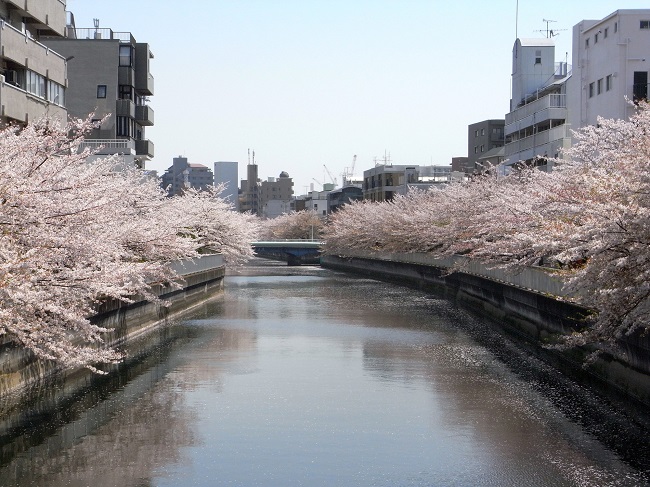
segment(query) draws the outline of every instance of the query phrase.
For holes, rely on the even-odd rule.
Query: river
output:
[[[568,382],[490,329],[490,325],[443,300],[419,291],[312,267],[285,267],[277,263],[256,260],[226,277],[224,289],[173,326],[174,339],[113,377],[103,379],[59,406],[57,411],[35,414],[1,433],[0,486],[480,486],[634,486],[647,484],[646,436],[629,437],[619,416],[587,391]]]

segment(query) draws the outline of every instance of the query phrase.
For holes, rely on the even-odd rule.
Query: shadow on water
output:
[[[143,346],[147,352],[134,355],[125,363],[118,366],[108,375],[92,375],[82,372],[83,378],[73,377],[74,388],[63,378],[48,379],[23,394],[4,397],[0,402],[0,469],[8,464],[16,457],[36,446],[48,443],[48,448],[53,448],[52,439],[57,438],[57,448],[64,448],[73,444],[118,414],[123,405],[123,401],[111,400],[129,385],[134,385],[138,392],[131,395],[135,398],[156,385],[176,364],[168,359],[174,348],[195,339],[200,330],[171,323],[138,340],[134,347]],[[5,485],[1,477],[0,485]]]

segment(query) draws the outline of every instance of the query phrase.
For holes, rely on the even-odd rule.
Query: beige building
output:
[[[0,82],[0,120],[4,123],[15,123],[24,124],[46,115],[65,121],[67,117],[65,105],[66,77],[66,60],[64,56],[54,51],[42,42],[44,38],[63,38],[66,33],[66,21],[65,2],[61,0],[40,0],[36,1],[0,0],[0,59],[2,63]]]

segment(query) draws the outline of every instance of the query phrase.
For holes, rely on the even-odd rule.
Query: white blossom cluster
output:
[[[600,119],[597,126],[586,127],[575,133],[575,144],[555,161],[555,170],[549,173],[523,167],[506,177],[499,177],[491,170],[468,181],[452,184],[443,190],[434,189],[424,192],[413,192],[384,203],[357,202],[345,207],[333,216],[325,231],[326,252],[345,254],[346,249],[362,249],[373,252],[427,252],[437,255],[464,254],[488,263],[514,269],[523,265],[552,265],[566,274],[566,288],[578,295],[581,303],[596,310],[595,323],[567,339],[568,345],[598,342],[603,346],[614,346],[618,339],[637,330],[650,330],[650,108],[643,102],[629,121]]]
[[[189,191],[183,196],[167,198],[157,179],[148,177],[135,167],[121,167],[116,171],[117,160],[108,158],[86,163],[89,150],[78,151],[83,135],[90,127],[89,121],[74,121],[65,126],[44,118],[24,128],[8,128],[0,132],[0,336],[30,350],[39,358],[53,360],[65,367],[84,366],[96,371],[95,364],[118,362],[122,357],[120,352],[103,346],[102,336],[108,330],[92,325],[88,320],[97,305],[108,298],[128,301],[136,295],[155,300],[150,287],[153,283],[177,283],[178,279],[167,264],[178,259],[191,259],[206,249],[223,253],[230,262],[251,256],[250,242],[255,230],[253,218],[232,211],[229,205],[218,197],[219,188],[204,192]]]
[[[273,219],[261,220],[260,225],[260,240],[304,239],[319,238],[324,224],[323,220],[319,217],[318,213],[312,210],[302,210],[302,211],[287,213]]]

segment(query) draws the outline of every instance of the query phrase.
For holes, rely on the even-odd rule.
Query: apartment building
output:
[[[69,115],[83,119],[93,112],[98,125],[86,139],[86,145],[101,149],[99,155],[121,154],[125,162],[144,168],[146,162],[154,157],[154,144],[146,138],[145,128],[154,124],[154,114],[148,99],[154,92],[154,80],[150,70],[150,61],[153,55],[147,43],[137,42],[130,32],[117,32],[107,28],[100,28],[98,19],[93,28],[79,28],[75,26],[74,16],[70,14],[68,18],[67,35],[42,37],[44,45],[61,54],[67,61],[68,92],[67,107]]]
[[[66,21],[65,2],[61,0],[41,0],[29,3],[23,0],[0,0],[0,60],[2,64],[0,83],[0,121],[4,124],[12,123],[25,124],[46,115],[66,122],[66,58],[43,43],[42,38],[64,38],[66,31]]]
[[[536,165],[542,170],[552,170],[552,164],[545,158],[558,156],[563,148],[569,148],[571,141],[570,126],[568,122],[567,97],[567,82],[571,76],[571,71],[566,62],[555,63],[555,45],[550,37],[540,39],[517,39],[514,44],[512,58],[512,97],[510,103],[510,112],[506,114],[504,133],[505,138],[504,151],[505,161],[500,167],[502,173],[508,173],[513,165],[523,163]]]
[[[185,188],[192,188],[200,190],[206,189],[214,184],[214,177],[212,172],[207,166],[200,164],[190,164],[187,158],[182,156],[173,158],[173,164],[165,172],[161,178],[161,186],[167,190],[169,196],[181,194]]]
[[[390,201],[398,194],[406,194],[410,188],[428,189],[433,186],[448,183],[451,179],[451,165],[432,165],[428,166],[410,165],[394,165],[378,165],[373,168],[364,171],[363,198],[373,201]]]
[[[290,207],[290,203],[293,196],[293,180],[286,171],[282,171],[278,178],[269,177],[266,181],[262,181],[259,186],[259,205],[261,210],[262,216],[269,218],[275,217],[287,212]]]
[[[465,167],[469,173],[482,169],[479,163],[479,159],[483,158],[484,155],[496,148],[501,148],[504,144],[504,133],[505,119],[490,119],[468,125],[468,155]]]
[[[584,20],[574,26],[572,51],[573,61],[573,75],[567,92],[569,99],[569,120],[573,128],[596,124],[598,116],[617,119],[627,119],[633,114],[634,108],[628,101],[645,100],[648,96],[648,74],[650,70],[650,9],[637,9],[633,10],[618,10],[600,20]]]

